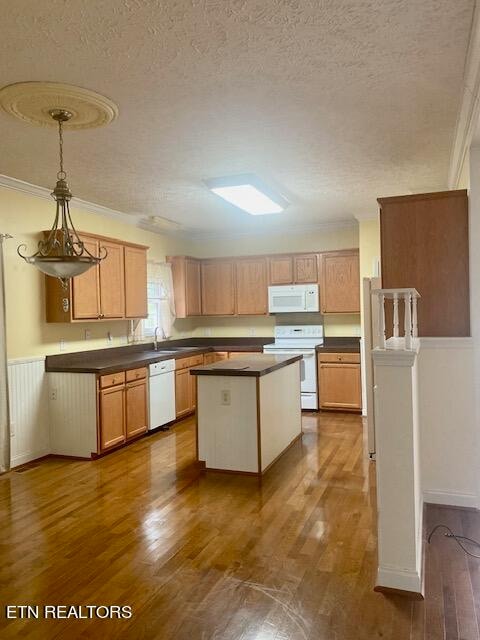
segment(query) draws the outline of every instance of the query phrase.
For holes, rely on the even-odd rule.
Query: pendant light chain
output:
[[[17,249],[17,254],[28,263],[35,266],[47,275],[59,278],[63,287],[67,289],[70,278],[80,275],[90,268],[100,263],[107,255],[106,247],[101,247],[96,256],[89,251],[80,237],[73,223],[70,212],[69,205],[72,195],[66,180],[67,175],[64,169],[63,136],[63,124],[72,117],[72,113],[65,109],[52,109],[49,114],[58,124],[59,146],[59,170],[57,174],[57,182],[51,195],[56,202],[56,211],[52,227],[44,239],[38,242],[37,251],[31,255],[26,255],[26,245],[20,245]]]
[[[57,174],[57,180],[66,180],[66,172],[64,171],[63,150],[63,120],[59,118],[58,122],[59,136],[59,152],[60,170]]]

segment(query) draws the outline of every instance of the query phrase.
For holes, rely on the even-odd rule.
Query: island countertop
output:
[[[226,376],[241,376],[260,377],[265,375],[301,360],[303,356],[299,355],[284,356],[268,354],[259,354],[257,355],[247,355],[244,357],[238,357],[233,360],[222,361],[207,365],[190,368],[190,375]]]

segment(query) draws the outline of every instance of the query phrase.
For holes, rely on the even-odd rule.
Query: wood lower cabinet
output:
[[[103,451],[123,443],[126,439],[125,426],[125,385],[121,385],[103,389],[99,392],[99,413],[100,449]]]
[[[125,317],[134,319],[139,318],[146,318],[148,314],[147,289],[147,270],[146,249],[138,247],[124,246],[124,253],[125,287]]]
[[[348,411],[362,411],[360,359],[359,354],[318,354],[318,376],[320,408]]]
[[[236,261],[236,309],[237,315],[266,315],[268,311],[267,270],[267,262],[266,258],[247,258]]]
[[[360,288],[359,255],[357,249],[348,251],[338,251],[321,254],[321,283],[320,292],[322,313],[360,313]]]
[[[147,382],[145,379],[134,382],[127,383],[125,395],[126,397],[126,439],[132,438],[146,432],[148,428],[147,406],[148,398]]]
[[[191,388],[190,375],[188,367],[187,369],[177,370],[175,373],[175,395],[176,417],[180,418],[193,412],[193,399],[191,395]]]
[[[99,380],[98,403],[98,416],[99,452],[103,452],[127,441],[146,432],[148,428],[148,380],[146,367],[102,376]]]
[[[233,260],[203,260],[201,266],[202,311],[202,315],[235,315],[235,265]]]

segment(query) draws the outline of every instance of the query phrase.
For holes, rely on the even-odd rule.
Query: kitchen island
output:
[[[280,356],[262,354],[250,355],[230,360],[192,368],[189,373],[197,378],[197,459],[208,470],[224,471],[255,475],[263,475],[276,461],[301,435],[300,355]]]

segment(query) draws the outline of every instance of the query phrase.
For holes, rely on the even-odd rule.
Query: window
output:
[[[175,319],[175,314],[173,296],[173,284],[171,266],[167,263],[149,262],[147,266],[147,288],[148,310],[148,318],[143,321],[143,336],[153,336],[156,327],[160,327],[159,338],[167,338],[171,336],[173,323]]]

